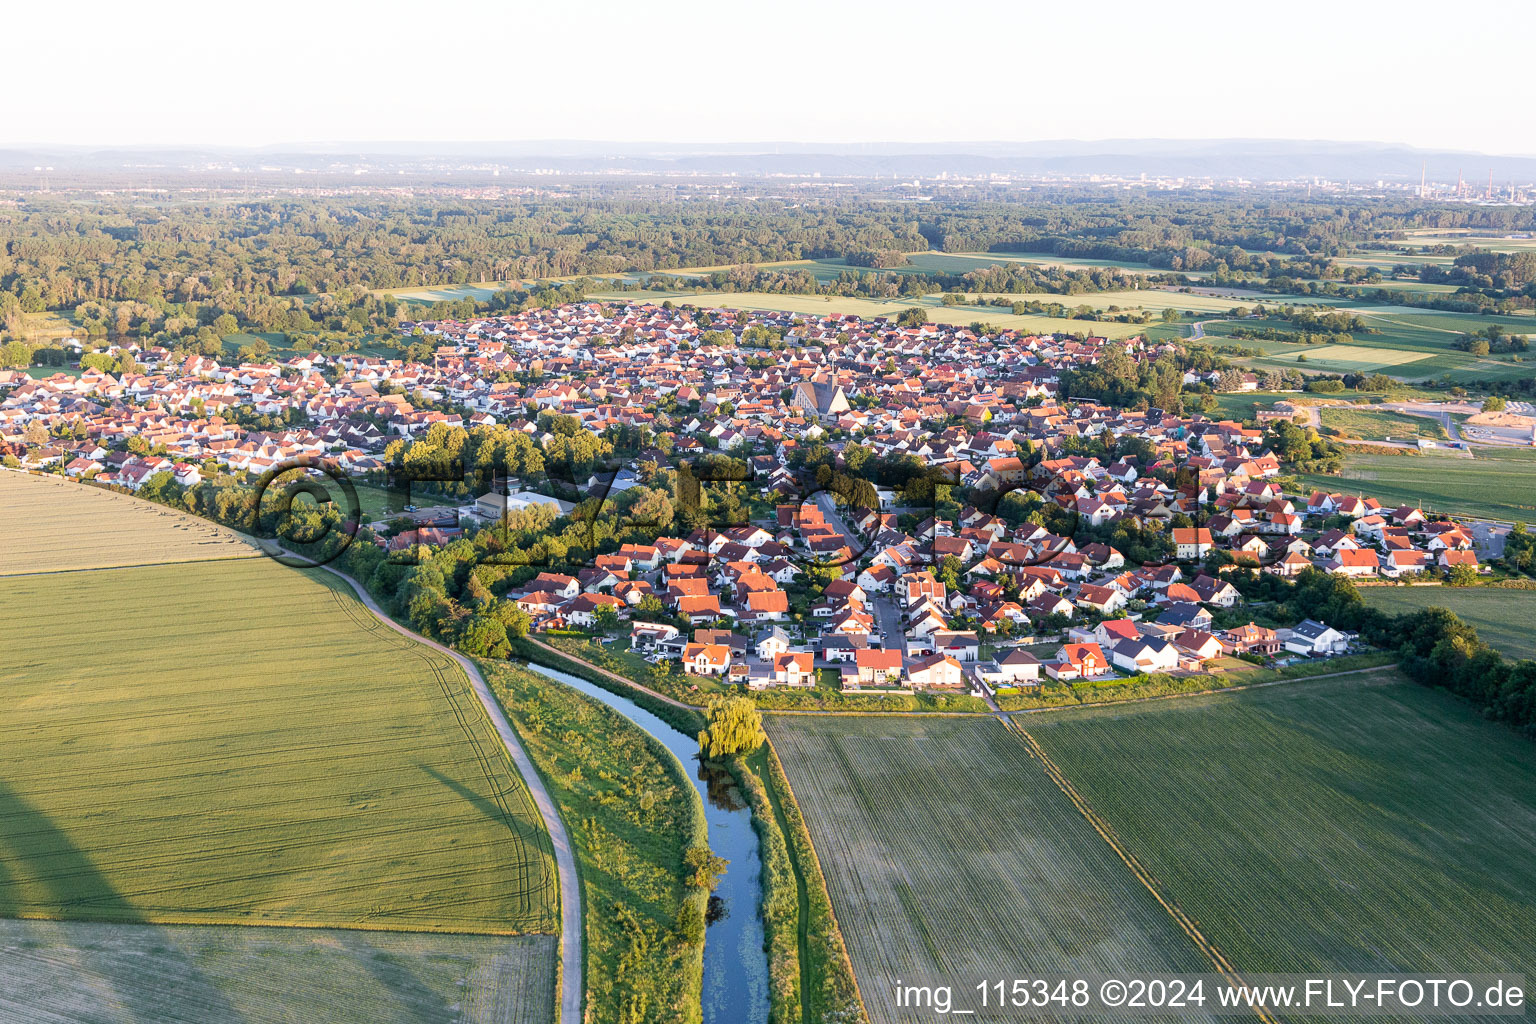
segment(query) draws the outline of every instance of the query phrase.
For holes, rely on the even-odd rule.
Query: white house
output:
[[[1309,619],[1300,623],[1290,631],[1290,635],[1283,640],[1285,649],[1293,653],[1312,656],[1339,653],[1347,649],[1348,642],[1342,633],[1322,623]]]
[[[1120,640],[1110,651],[1111,659],[1115,666],[1125,671],[1146,673],[1172,670],[1178,666],[1178,654],[1176,648],[1168,642],[1149,638]]]

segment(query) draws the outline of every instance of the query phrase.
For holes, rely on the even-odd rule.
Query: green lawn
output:
[[[1415,611],[1427,607],[1446,607],[1477,628],[1479,636],[1509,658],[1536,658],[1536,632],[1531,628],[1536,619],[1536,591],[1485,587],[1395,587],[1362,587],[1360,592],[1368,605],[1396,614]]]
[[[1532,973],[1536,960],[1536,785],[1529,739],[1482,719],[1458,701],[1384,669],[1371,674],[1208,697],[1027,716],[1021,722],[1089,806],[1239,972],[1347,972],[1465,971]]]
[[[463,674],[450,660],[387,630],[330,574],[307,575],[262,558],[0,578],[0,618],[6,622],[8,655],[0,665],[6,711],[0,721],[0,914],[123,922],[295,925],[482,932],[551,932],[556,926],[556,892],[547,833]]]
[[[1341,475],[1301,474],[1296,477],[1301,493],[1316,489],[1375,497],[1388,507],[1407,504],[1442,513],[1516,521],[1536,522],[1536,462],[1517,449],[1486,456],[1484,449],[1473,459],[1433,452],[1398,455],[1352,453],[1347,456]]]

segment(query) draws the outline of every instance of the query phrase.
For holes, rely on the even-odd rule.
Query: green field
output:
[[[1531,628],[1536,619],[1536,591],[1486,587],[1393,587],[1361,587],[1360,592],[1367,604],[1393,614],[1406,613],[1433,606],[1448,608],[1476,628],[1480,637],[1509,658],[1536,658],[1536,632]]]
[[[919,306],[926,308],[933,322],[965,326],[977,321],[1034,333],[1081,333],[1118,339],[1140,335],[1147,329],[1141,325],[1099,322],[1032,315],[1015,315],[1002,307],[944,307],[936,296],[885,300],[854,297],[757,293],[676,291],[648,292],[593,292],[589,297],[605,301],[658,302],[668,299],[709,308],[772,310],[819,316],[851,314],[866,318],[895,317],[904,309]]]
[[[249,557],[259,553],[255,545],[241,535],[206,520],[108,490],[61,479],[0,470],[0,522],[4,522],[5,552],[0,564],[0,576],[168,562]]]
[[[933,1011],[896,1007],[892,994],[893,982],[945,981],[967,989],[970,979],[1024,976],[1021,972],[1136,971],[1207,971],[1210,963],[1031,757],[1025,744],[995,719],[770,716],[767,726],[807,820],[872,1022],[932,1021]]]
[[[1021,716],[1024,725],[1091,808],[1240,972],[1352,971],[1356,972],[1481,971],[1531,974],[1536,961],[1536,776],[1531,773],[1531,741],[1479,717],[1452,697],[1406,681],[1391,668],[1368,674],[1208,697]]]
[[[1440,421],[1432,418],[1391,411],[1362,408],[1352,408],[1329,405],[1318,409],[1323,428],[1337,431],[1341,437],[1362,440],[1415,440],[1420,438],[1446,440],[1449,436]]]
[[[552,861],[539,817],[461,672],[450,660],[388,631],[329,573],[310,576],[261,558],[9,577],[0,581],[0,617],[7,623],[8,655],[0,667],[6,713],[0,722],[0,915],[120,922],[305,925],[426,931],[547,932],[557,926]]]
[[[1296,478],[1301,493],[1316,489],[1374,497],[1391,508],[1406,503],[1434,512],[1513,521],[1536,522],[1536,462],[1517,449],[1495,454],[1482,448],[1475,459],[1435,452],[1399,455],[1349,453],[1341,475],[1299,474]]]
[[[177,926],[0,920],[0,1018],[7,1021],[134,1022],[141,1024],[235,1024],[250,1021],[322,1021],[346,1024],[461,1021],[467,1024],[549,1024],[554,1006],[556,943],[554,936],[428,935],[349,930]]]
[[[1441,312],[1400,305],[1338,305],[1339,310],[1358,315],[1379,334],[1354,333],[1350,344],[1308,346],[1274,340],[1231,338],[1232,332],[1242,327],[1263,326],[1290,332],[1298,328],[1278,318],[1260,322],[1208,320],[1204,327],[1206,344],[1234,344],[1263,352],[1258,357],[1234,357],[1234,361],[1255,368],[1293,368],[1309,373],[1356,373],[1383,372],[1406,381],[1445,380],[1462,382],[1485,379],[1516,379],[1536,375],[1536,361],[1516,361],[1512,355],[1477,357],[1453,347],[1457,339],[1495,325],[1512,334],[1536,334],[1536,319],[1518,316],[1498,316]],[[1289,297],[1275,296],[1275,301],[1284,302]]]

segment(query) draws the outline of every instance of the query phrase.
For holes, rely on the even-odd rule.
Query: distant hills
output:
[[[48,166],[58,171],[147,171],[182,172],[231,167],[349,173],[355,170],[424,172],[477,167],[517,171],[682,173],[749,176],[776,175],[905,179],[1004,174],[1017,176],[1199,178],[1264,181],[1320,178],[1360,182],[1417,181],[1424,166],[1431,181],[1454,182],[1460,172],[1474,185],[1485,182],[1491,170],[1497,184],[1536,182],[1536,157],[1425,149],[1387,143],[1244,139],[1175,140],[1157,139],[1112,139],[1092,141],[807,144],[783,142],[708,144],[542,140],[515,142],[397,142],[284,144],[257,148],[36,146],[0,149],[0,169],[13,172]]]

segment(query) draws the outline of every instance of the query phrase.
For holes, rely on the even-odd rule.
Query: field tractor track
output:
[[[1063,772],[1050,758],[1043,748],[1023,726],[1005,716],[1004,724],[1021,739],[1049,777],[1155,899],[1233,987],[1244,986],[1241,976],[1220,949],[1200,931],[1198,925],[1164,892],[1156,879],[1125,846],[1112,827],[1095,812]],[[1253,1010],[1264,1024],[1278,1024],[1275,1017],[1263,1005],[1256,1005]]]

